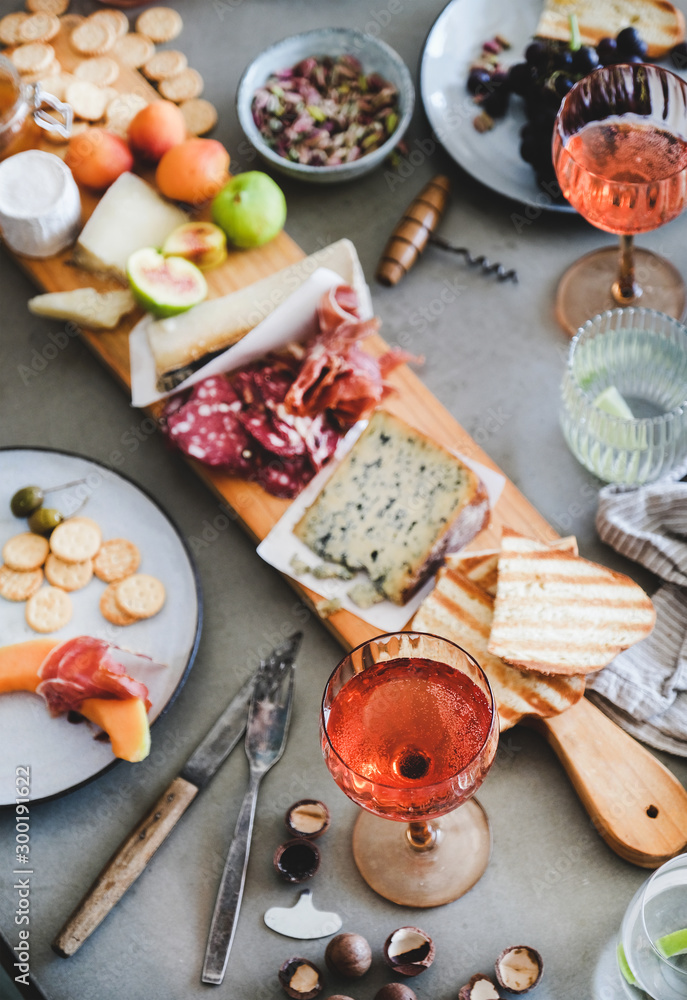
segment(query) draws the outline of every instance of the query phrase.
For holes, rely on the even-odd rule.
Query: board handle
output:
[[[424,188],[404,213],[388,241],[378,264],[376,276],[380,283],[389,286],[395,285],[414,265],[418,257],[424,250],[431,235],[436,228],[446,207],[450,186],[449,178],[438,174]]]
[[[127,837],[100,873],[93,884],[52,942],[52,950],[61,957],[67,958],[74,954],[101,922],[142,872],[153,855],[169,834],[198,793],[198,787],[178,776],[160,797],[145,817]]]
[[[673,774],[642,745],[618,726],[585,697],[558,716],[547,718],[530,717],[527,723],[543,734],[561,761],[600,835],[619,856],[641,867],[656,868],[684,849],[687,839],[687,792]]]

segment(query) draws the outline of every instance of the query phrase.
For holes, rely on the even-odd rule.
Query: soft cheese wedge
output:
[[[604,37],[614,37],[625,27],[634,27],[648,46],[648,57],[652,59],[664,56],[674,46],[685,39],[685,17],[669,0],[546,0],[535,34],[540,37],[569,41],[570,37],[569,15],[576,13],[582,44],[596,45]]]
[[[489,505],[485,488],[474,472],[444,448],[387,411],[376,411],[364,432],[294,529],[296,535],[324,559],[346,565],[351,570],[365,569],[378,590],[393,602],[403,605],[441,564],[446,553],[463,547],[481,530],[489,518]]]
[[[372,311],[369,293],[355,248],[351,241],[343,238],[286,268],[231,294],[202,303],[187,313],[151,324],[148,329],[149,344],[155,360],[159,391],[168,391],[207,361],[209,355],[228,348],[241,339],[295,291],[320,267],[325,267],[340,275],[343,281],[357,291],[362,319],[371,317]]]
[[[31,313],[48,318],[69,321],[91,330],[110,330],[116,328],[123,317],[137,306],[132,293],[127,289],[118,290],[101,293],[90,287],[65,292],[49,293],[37,296],[28,301],[28,307]]]
[[[125,283],[127,262],[132,254],[143,247],[161,247],[173,230],[189,221],[188,214],[161,198],[154,189],[139,177],[131,173],[124,173],[114,182],[101,199],[78,239],[74,254],[75,264],[95,273],[114,275]]]

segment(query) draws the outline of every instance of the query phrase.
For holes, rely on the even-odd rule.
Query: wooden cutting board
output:
[[[649,753],[584,699],[555,719],[545,719],[545,734],[563,763],[600,832],[617,853],[639,865],[655,867],[680,850],[687,840],[687,795],[675,778]],[[389,378],[398,391],[384,405],[448,448],[457,450],[495,470],[501,471],[408,367],[400,367]],[[244,482],[189,459],[189,464],[223,504],[233,508],[244,530],[257,542],[263,539],[286,509],[289,502],[268,495],[257,484]],[[272,243],[255,250],[231,252],[225,264],[207,273],[210,297],[218,297],[245,286],[304,257],[303,251],[283,232]],[[508,479],[488,526],[473,543],[472,548],[498,548],[503,524],[538,540],[551,541],[557,536],[554,530]],[[70,250],[52,258],[38,261],[16,256],[16,261],[44,291],[62,291],[90,285],[102,290],[119,287],[115,281],[100,280],[72,265]],[[114,332],[82,332],[88,347],[126,389],[130,388],[128,334],[142,314],[130,314]],[[323,622],[346,650],[374,637],[380,631],[343,609]],[[157,99],[159,95],[140,74],[123,66],[115,88]],[[63,155],[66,147],[52,144],[37,127],[29,125],[9,153],[34,146]],[[67,38],[60,35],[53,43],[63,68],[71,71],[82,58],[72,49]],[[320,597],[292,579],[287,580],[312,609]],[[95,195],[83,190],[82,201],[85,221],[97,203]],[[375,336],[364,343],[372,353],[381,353],[387,346],[381,338]],[[159,406],[149,408],[152,415],[159,413]]]

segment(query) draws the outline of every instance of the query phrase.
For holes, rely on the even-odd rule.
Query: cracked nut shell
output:
[[[470,979],[468,983],[461,988],[458,996],[458,1000],[502,1000],[496,986],[490,978],[482,974],[476,974]]]
[[[389,983],[380,989],[375,995],[374,1000],[418,1000],[415,992],[409,987],[401,983]]]
[[[362,935],[354,933],[343,933],[337,935],[329,941],[325,951],[325,962],[330,971],[345,978],[358,978],[364,975],[370,967],[372,960],[372,952],[369,943]]]
[[[291,836],[309,839],[316,839],[326,832],[330,825],[330,814],[327,806],[321,800],[307,799],[302,799],[290,806],[285,815],[285,825]]]
[[[435,955],[435,950],[433,942],[429,934],[416,927],[410,926],[403,926],[392,932],[387,939],[383,949],[384,957],[388,965],[396,972],[405,976],[416,976],[426,970],[433,962]]]
[[[300,883],[314,876],[318,871],[320,864],[320,853],[317,846],[302,838],[296,838],[288,841],[280,845],[275,851],[273,862],[276,871],[284,880],[293,883]]]
[[[295,1000],[312,1000],[320,994],[323,988],[323,981],[320,971],[313,963],[306,959],[298,957],[293,957],[282,964],[279,970],[278,977],[281,985],[287,995]]]
[[[498,957],[495,964],[495,972],[498,983],[503,988],[514,994],[523,994],[536,986],[541,980],[543,973],[543,958],[537,950],[529,946],[521,945],[508,947]]]

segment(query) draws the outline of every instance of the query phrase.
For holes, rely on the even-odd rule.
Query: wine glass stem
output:
[[[635,282],[634,259],[634,241],[632,235],[620,235],[620,266],[618,280],[612,285],[612,294],[615,301],[622,306],[632,305],[642,294],[642,288]]]
[[[412,849],[419,852],[431,850],[436,846],[438,830],[429,822],[423,821],[418,822],[410,822],[407,829],[406,834],[409,843]]]

